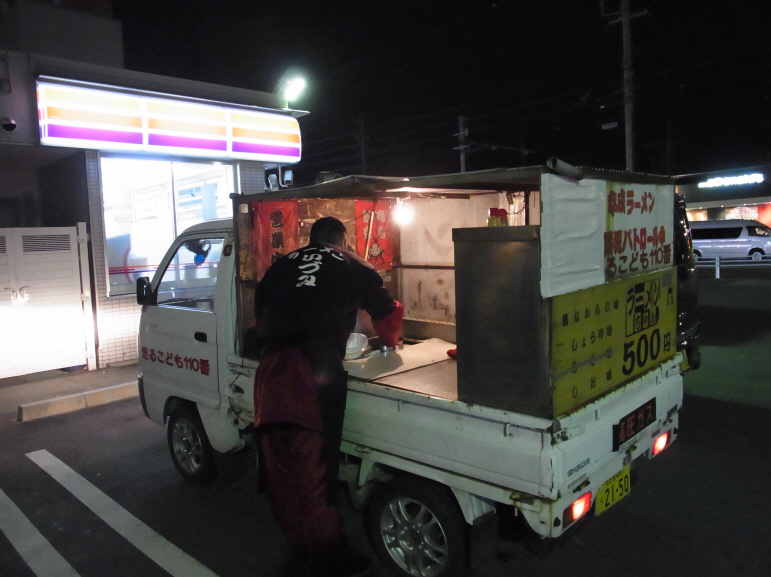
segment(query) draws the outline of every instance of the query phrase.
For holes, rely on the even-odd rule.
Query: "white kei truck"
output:
[[[337,216],[349,229],[350,248],[374,264],[392,295],[406,307],[402,346],[390,350],[379,345],[366,314],[360,313],[356,331],[369,337],[369,346],[351,353],[345,363],[349,376],[340,473],[355,507],[364,511],[374,550],[394,575],[447,577],[465,574],[497,546],[499,515],[511,514],[524,520],[540,543],[560,538],[583,517],[602,514],[631,492],[631,471],[659,453],[676,439],[683,392],[681,371],[688,369],[686,355],[678,350],[674,181],[666,177],[574,167],[552,158],[543,166],[410,178],[351,176],[302,188],[254,195],[233,195],[234,219],[205,222],[187,229],[172,244],[154,276],[137,280],[137,301],[143,305],[139,333],[141,403],[149,419],[166,426],[171,457],[180,474],[192,483],[213,480],[225,455],[239,454],[254,446],[253,385],[258,356],[250,336],[254,321],[254,287],[272,261],[306,245],[311,223],[321,216]]]

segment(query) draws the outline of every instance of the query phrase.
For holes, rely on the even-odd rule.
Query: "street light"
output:
[[[292,75],[294,76],[287,76],[281,81],[279,93],[284,102],[284,106],[288,109],[290,101],[291,102],[298,99],[304,91],[307,85],[306,79],[301,76]]]

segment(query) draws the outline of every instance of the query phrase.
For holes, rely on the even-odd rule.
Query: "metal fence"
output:
[[[754,260],[750,258],[699,258],[696,262],[696,267],[702,269],[713,269],[715,273],[715,278],[720,278],[720,272],[722,268],[735,268],[739,267],[748,268],[755,268],[759,267],[766,268],[771,267],[771,256],[764,256],[759,260]]]

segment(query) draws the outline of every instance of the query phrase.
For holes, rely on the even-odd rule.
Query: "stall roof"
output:
[[[542,173],[557,173],[544,164],[530,167],[494,169],[470,172],[428,176],[408,177],[394,177],[354,175],[339,178],[326,182],[302,187],[269,192],[259,194],[260,199],[315,198],[390,198],[405,197],[417,194],[448,196],[479,194],[487,194],[504,191],[513,192],[539,190]],[[675,184],[673,177],[582,167],[575,167],[583,173],[583,178],[591,178],[626,183],[657,184]]]

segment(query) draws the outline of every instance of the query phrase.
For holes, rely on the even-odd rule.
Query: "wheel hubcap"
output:
[[[200,437],[194,425],[187,419],[183,418],[179,418],[174,425],[172,437],[174,453],[177,461],[185,472],[190,474],[194,474],[201,468],[203,451]]]
[[[422,577],[432,577],[440,574],[448,563],[448,550],[445,532],[435,515],[423,504],[410,498],[398,497],[391,500],[381,513],[381,537],[390,555],[400,568],[411,575]]]

